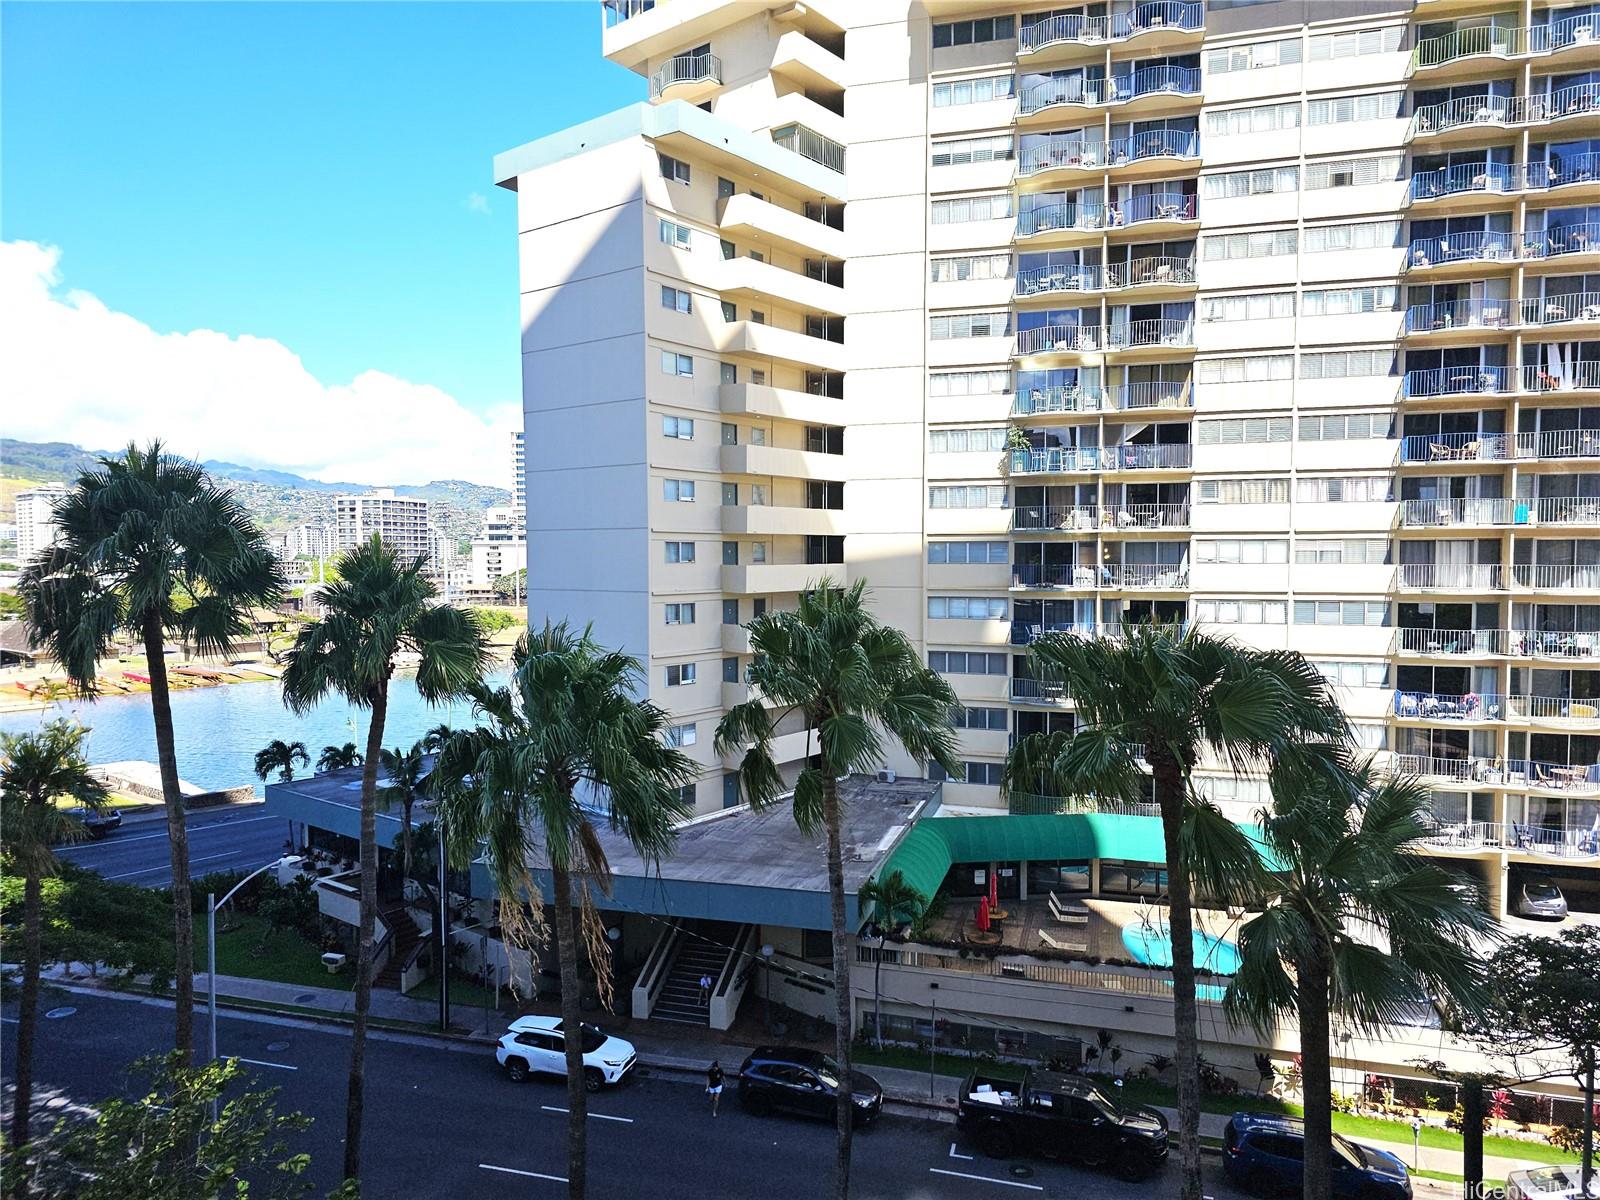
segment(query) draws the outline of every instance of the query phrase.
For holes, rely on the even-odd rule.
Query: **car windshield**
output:
[[[841,1073],[837,1062],[829,1056],[821,1055],[816,1064],[815,1073],[824,1086],[831,1089],[839,1088]]]
[[[1528,898],[1535,900],[1554,900],[1560,898],[1560,892],[1552,881],[1530,881],[1524,885],[1524,891]]]
[[[607,1039],[607,1035],[595,1026],[585,1024],[580,1026],[582,1051],[586,1054],[596,1051]]]
[[[1346,1164],[1360,1168],[1366,1165],[1364,1157],[1356,1146],[1338,1134],[1333,1134],[1333,1145],[1335,1153],[1345,1160]]]

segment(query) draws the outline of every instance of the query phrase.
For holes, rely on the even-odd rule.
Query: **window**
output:
[[[1310,190],[1372,185],[1399,180],[1404,160],[1400,154],[1377,157],[1329,161],[1307,164],[1304,187]]]
[[[1295,548],[1295,562],[1301,564],[1334,565],[1385,565],[1389,560],[1390,542],[1382,538],[1357,538],[1353,539],[1299,539]]]
[[[736,446],[739,442],[737,425],[730,422],[720,422],[720,441],[722,445]]]
[[[661,301],[662,307],[675,310],[686,315],[692,311],[692,297],[690,292],[664,285],[661,289]]]
[[[1006,449],[1007,429],[998,426],[990,428],[971,428],[937,429],[930,432],[930,453],[952,453],[997,452]]]
[[[931,166],[962,165],[974,163],[1011,160],[1014,156],[1014,141],[1010,134],[963,139],[938,141],[932,145]]]
[[[1299,169],[1295,166],[1281,166],[1269,168],[1228,172],[1206,176],[1203,180],[1203,195],[1208,198],[1232,198],[1253,195],[1296,191],[1299,186]]]
[[[930,340],[948,340],[1005,336],[1010,332],[1010,313],[1006,311],[977,313],[962,313],[930,317]]]
[[[737,307],[734,301],[721,300],[720,307],[724,322],[733,322],[737,320]]]
[[[666,686],[671,687],[690,685],[696,681],[696,664],[692,663],[668,665],[665,669],[666,677]]]
[[[929,395],[937,397],[951,396],[1008,394],[1010,390],[1010,376],[1007,370],[984,370],[979,371],[945,372],[931,374],[929,378]]]
[[[1285,380],[1292,377],[1293,355],[1284,354],[1248,357],[1207,359],[1197,361],[1195,369],[1197,381],[1203,383],[1234,383]]]
[[[1197,443],[1203,445],[1234,445],[1252,443],[1286,442],[1290,439],[1291,417],[1273,417],[1218,419],[1204,420],[1196,423]]]
[[[939,674],[963,674],[1005,676],[1007,672],[1007,655],[1003,653],[994,653],[958,651],[929,651],[929,667]]]
[[[753,324],[766,324],[766,315],[763,311],[751,309],[750,314],[750,319]]]
[[[1297,481],[1296,498],[1303,503],[1386,502],[1393,499],[1391,479],[1387,476],[1375,475],[1371,476],[1340,476],[1301,478]]]
[[[955,597],[929,596],[927,603],[928,618],[936,619],[1004,620],[1008,612],[1008,603],[1004,598],[976,597]]]
[[[695,502],[695,480],[670,479],[664,479],[664,499],[670,502]]]
[[[1374,285],[1346,288],[1309,290],[1304,293],[1304,313],[1308,316],[1324,316],[1393,311],[1398,301],[1398,289],[1393,285]]]
[[[1264,478],[1236,478],[1199,480],[1196,494],[1198,503],[1259,504],[1286,504],[1289,499],[1289,483],[1286,477],[1268,477]]]
[[[1299,38],[1288,38],[1211,50],[1206,55],[1206,70],[1208,74],[1222,74],[1296,64],[1302,61],[1302,44]]]
[[[1318,416],[1301,416],[1299,423],[1299,439],[1307,441],[1386,439],[1392,435],[1393,416],[1388,413],[1350,413]]]
[[[1307,101],[1307,125],[1314,126],[1391,119],[1399,117],[1404,101],[1404,91],[1395,91],[1367,95],[1340,97]]]
[[[1311,660],[1311,666],[1320,672],[1329,683],[1339,686],[1352,687],[1389,688],[1389,672],[1387,663],[1377,662]]]
[[[1200,623],[1230,625],[1236,624],[1251,625],[1286,624],[1286,601],[1242,599],[1208,599],[1194,602],[1196,620]]]
[[[1213,564],[1243,564],[1250,565],[1287,563],[1287,540],[1277,539],[1217,539],[1213,540],[1196,540],[1195,545],[1195,562]]]
[[[935,108],[988,102],[992,100],[1009,98],[1014,95],[1014,78],[1010,73],[973,79],[935,84],[932,90],[932,104]]]
[[[722,506],[737,506],[739,502],[738,492],[739,484],[730,482],[725,482],[720,485],[720,501]]]
[[[668,726],[665,732],[665,740],[668,747],[675,748],[683,748],[695,745],[697,741],[697,730],[694,722],[682,725]]]
[[[1331,379],[1386,376],[1393,373],[1395,356],[1392,349],[1370,349],[1302,354],[1299,375],[1303,379]]]
[[[723,177],[718,177],[717,184],[717,194],[719,199],[725,199],[733,196],[736,191],[736,187],[733,181]]]
[[[936,225],[974,222],[1010,218],[1013,214],[1011,194],[1007,192],[984,195],[937,200],[931,203],[931,222]]]
[[[1252,106],[1206,113],[1206,133],[1208,137],[1220,137],[1297,128],[1300,123],[1300,106],[1298,102],[1289,102]]]
[[[737,599],[724,599],[722,603],[722,623],[728,625],[739,625],[739,603]]]
[[[935,486],[929,488],[929,507],[935,509],[1003,508],[1006,504],[1006,490],[1005,486],[985,485],[957,485],[953,486]]]
[[[690,164],[663,153],[658,153],[658,160],[662,177],[670,181],[686,185],[690,183],[691,177]]]
[[[1007,731],[1007,710],[1003,708],[959,706],[951,712],[951,727],[980,730]]]
[[[735,566],[739,564],[739,545],[737,541],[722,541],[722,565]]]
[[[1403,25],[1388,26],[1343,33],[1313,36],[1310,40],[1309,60],[1314,62],[1394,52],[1399,49],[1404,31]]]
[[[1294,294],[1291,290],[1247,295],[1208,297],[1202,301],[1201,320],[1207,322],[1227,322],[1290,317],[1294,316],[1295,300]]]
[[[767,373],[765,369],[760,369],[752,368],[751,373],[751,383],[758,386],[765,386],[767,379]]]
[[[1294,604],[1294,624],[1301,625],[1349,626],[1384,626],[1389,624],[1389,605],[1385,602],[1324,600],[1296,600]]]
[[[669,351],[661,351],[661,363],[662,371],[666,374],[692,378],[694,373],[692,356],[687,354],[681,354]]]
[[[1015,17],[1007,15],[937,24],[933,26],[933,48],[974,44],[1015,38]]]
[[[660,241],[676,248],[686,250],[690,248],[690,228],[667,219],[661,218],[659,224]]]
[[[691,541],[669,541],[664,543],[665,551],[665,560],[668,564],[691,563],[695,561],[695,543]]]
[[[680,440],[692,440],[694,436],[694,419],[671,416],[663,416],[663,435],[668,438]]]
[[[1009,562],[1009,543],[1002,541],[932,541],[927,544],[927,562],[932,565],[998,564],[1003,566]]]
[[[1402,222],[1393,220],[1383,220],[1308,227],[1305,231],[1305,252],[1320,253],[1356,249],[1388,248],[1400,246]]]
[[[739,661],[737,657],[724,657],[722,661],[722,683],[739,683]]]
[[[936,762],[930,762],[928,768],[928,779],[938,782],[947,781],[987,786],[999,786],[1004,767],[1002,763],[975,761],[960,762],[961,773],[957,775],[950,775]]]
[[[686,625],[695,623],[695,603],[668,603],[664,605],[665,615],[665,623],[669,625]]]
[[[1008,278],[1011,260],[1009,254],[988,254],[936,259],[931,260],[931,282],[948,282],[968,280],[994,280]]]
[[[1201,238],[1202,254],[1206,261],[1249,259],[1296,254],[1298,233],[1291,229],[1209,236]]]
[[[719,382],[723,384],[737,384],[737,364],[724,362],[719,364]]]
[[[753,542],[751,545],[751,561],[754,563],[763,563],[767,561],[767,543],[763,542]]]

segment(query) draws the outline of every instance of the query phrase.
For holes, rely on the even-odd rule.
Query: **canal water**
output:
[[[325,745],[353,741],[364,750],[369,714],[333,696],[308,714],[297,716],[284,707],[276,680],[174,691],[171,697],[179,777],[211,790],[253,783],[259,796],[263,787],[253,774],[255,752],[274,739],[304,742],[313,763]],[[0,732],[23,732],[57,716],[71,716],[90,728],[88,744],[90,762],[103,763],[133,759],[155,762],[154,727],[148,695],[106,697],[92,702],[68,701],[45,710],[0,715]],[[414,675],[392,679],[384,745],[406,748],[436,724],[466,725],[472,722],[471,703],[461,701],[437,707],[426,704],[416,690]]]

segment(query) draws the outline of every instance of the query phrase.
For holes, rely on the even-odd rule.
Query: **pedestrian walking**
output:
[[[706,1091],[711,1103],[711,1111],[713,1118],[717,1117],[720,1098],[724,1083],[724,1074],[719,1062],[714,1060],[708,1069]]]
[[[709,1004],[712,981],[709,975],[702,975],[699,980],[699,1004],[708,1006]]]

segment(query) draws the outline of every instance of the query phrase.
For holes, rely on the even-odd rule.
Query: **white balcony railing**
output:
[[[1544,590],[1573,590],[1588,591],[1600,588],[1600,564],[1585,564],[1519,563],[1512,566],[1512,578],[1516,586]]]
[[[1442,498],[1404,500],[1400,501],[1400,522],[1403,527],[1454,526],[1459,525],[1484,526],[1507,525],[1512,523],[1514,508],[1513,500],[1506,498]]]
[[[1520,323],[1526,326],[1545,326],[1579,322],[1600,322],[1600,291],[1579,292],[1555,294],[1520,300]]]
[[[1410,463],[1452,461],[1504,461],[1512,457],[1513,441],[1509,434],[1472,432],[1443,434],[1407,435],[1401,442],[1402,461]]]
[[[1409,590],[1462,590],[1473,591],[1498,590],[1504,587],[1502,567],[1498,564],[1456,564],[1452,565],[1405,563],[1399,567],[1399,587]]]
[[[651,96],[660,97],[674,85],[707,82],[720,84],[722,80],[722,64],[720,58],[713,54],[708,53],[697,55],[680,55],[669,59],[651,79]]]

